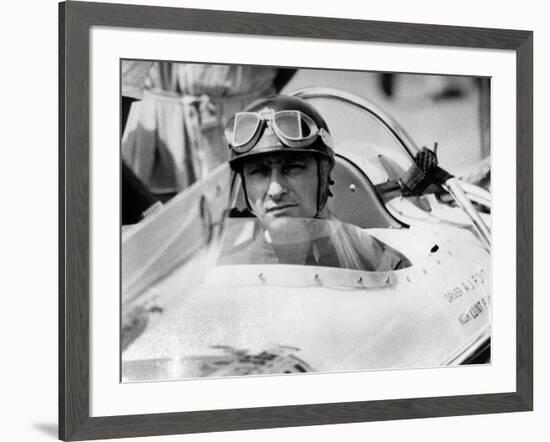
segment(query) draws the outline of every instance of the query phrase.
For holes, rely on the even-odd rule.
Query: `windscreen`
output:
[[[362,229],[336,220],[293,218],[280,218],[274,223],[266,224],[257,218],[232,218],[227,222],[221,254],[217,265],[271,264],[282,264],[330,267],[370,271],[385,271],[394,270],[408,266],[408,260],[398,251],[391,248]]]

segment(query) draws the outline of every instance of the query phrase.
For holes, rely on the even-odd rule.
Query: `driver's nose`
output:
[[[271,177],[270,183],[268,189],[268,195],[271,199],[275,201],[279,201],[283,195],[287,194],[287,190],[282,179],[277,173],[273,173]]]

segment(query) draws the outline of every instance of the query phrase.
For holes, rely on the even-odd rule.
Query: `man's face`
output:
[[[313,154],[289,152],[268,154],[253,157],[245,161],[243,165],[243,174],[248,197],[253,213],[268,225],[276,225],[286,217],[314,218],[317,212],[318,176],[317,161]]]

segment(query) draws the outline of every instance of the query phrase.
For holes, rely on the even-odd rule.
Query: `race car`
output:
[[[334,101],[376,122],[390,137],[392,143],[370,142],[367,137],[355,141],[335,139],[336,159],[329,208],[335,219],[293,220],[301,244],[329,247],[334,259],[328,265],[312,265],[296,259],[293,251],[286,260],[275,263],[247,251],[261,230],[259,219],[243,215],[246,211],[240,179],[225,164],[175,197],[155,214],[122,233],[121,345],[122,377],[123,382],[248,375],[431,367],[490,362],[491,315],[490,192],[479,186],[457,179],[439,165],[434,150],[418,148],[403,128],[390,116],[368,100],[345,91],[326,88],[308,88],[292,93],[305,99]],[[372,237],[403,254],[409,264],[397,270],[376,272],[363,269],[350,251],[367,242]],[[289,235],[285,246],[296,251],[296,235]]]

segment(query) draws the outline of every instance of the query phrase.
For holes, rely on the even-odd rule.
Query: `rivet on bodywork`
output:
[[[358,285],[359,284],[362,284],[363,283],[363,279],[360,275],[357,280]]]
[[[263,283],[265,283],[265,277],[263,273],[259,273],[258,278],[259,276],[260,281]]]
[[[436,263],[439,265],[441,265],[441,261],[438,259],[437,258]]]
[[[349,189],[351,192],[355,192],[356,190],[356,186],[355,184],[351,184],[349,185]]]
[[[406,281],[410,283],[411,281],[410,277],[408,276],[406,276]]]
[[[424,274],[428,274],[427,270],[424,268],[422,270]]]
[[[384,279],[385,283],[389,285],[391,281],[390,277],[388,276]]]

